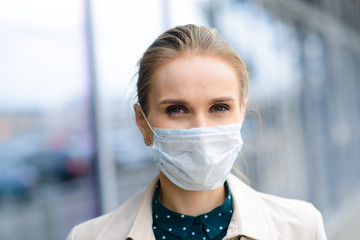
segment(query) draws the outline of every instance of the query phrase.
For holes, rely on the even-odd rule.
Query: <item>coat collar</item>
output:
[[[155,239],[152,228],[152,197],[154,193],[156,184],[158,182],[159,176],[157,176],[149,185],[147,189],[145,190],[144,199],[137,213],[133,224],[126,238],[124,239],[131,239],[138,240],[136,239],[149,240],[155,240]]]
[[[227,179],[233,198],[233,204],[234,212],[228,228],[227,234],[224,239],[229,239],[241,236],[246,236],[246,237],[258,240],[277,240],[278,237],[275,226],[263,202],[260,197],[259,193],[248,186],[235,176],[230,174]],[[145,192],[144,197],[128,235],[126,239],[135,239],[154,240],[152,229],[152,215],[151,202],[155,187],[158,180],[157,176],[149,185]]]
[[[232,219],[229,226],[227,234],[225,239],[230,238],[236,237],[240,235],[243,235],[249,238],[260,240],[277,240],[278,237],[275,226],[263,202],[260,197],[259,193],[254,190],[233,175],[231,173],[227,179],[231,190],[233,195],[233,203],[234,211]]]

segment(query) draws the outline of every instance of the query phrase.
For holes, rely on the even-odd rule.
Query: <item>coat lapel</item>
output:
[[[232,239],[243,235],[249,238],[259,240],[278,240],[277,232],[274,224],[263,202],[260,197],[259,193],[248,186],[232,174],[231,173],[227,179],[233,198],[233,204],[234,212],[226,235],[224,239]],[[135,218],[126,239],[130,239],[155,240],[152,229],[152,215],[151,202],[155,186],[158,180],[157,176],[151,183],[145,191],[144,197],[139,209],[136,213]]]
[[[263,240],[277,240],[278,238],[275,226],[266,208],[259,195],[259,193],[252,189],[236,177],[230,174],[227,180],[229,184],[230,189],[232,193],[233,197],[234,212],[225,239],[237,237],[241,235],[254,239]]]
[[[130,239],[139,240],[137,239],[146,240],[155,240],[155,239],[152,228],[152,211],[151,204],[153,193],[154,195],[155,186],[158,180],[157,176],[150,184],[146,190],[145,193],[143,202],[142,202],[138,212],[137,213],[133,224],[126,239]]]

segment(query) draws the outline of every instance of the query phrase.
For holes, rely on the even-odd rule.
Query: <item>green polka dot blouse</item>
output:
[[[160,186],[160,182],[158,182],[154,194],[152,204],[153,216],[153,230],[156,240],[163,240],[168,239],[175,240],[179,239],[200,240],[205,240],[209,239],[214,240],[220,240],[226,235],[227,229],[231,219],[233,210],[231,193],[226,181],[225,184],[225,188],[227,192],[227,197],[224,203],[220,206],[207,213],[195,217],[186,215],[169,210],[159,202],[157,197]]]

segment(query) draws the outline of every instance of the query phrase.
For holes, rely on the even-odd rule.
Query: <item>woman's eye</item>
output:
[[[169,115],[175,114],[179,114],[186,113],[186,109],[184,107],[180,106],[170,106],[166,108],[166,113]]]
[[[230,109],[228,105],[224,104],[220,105],[217,105],[213,106],[210,110],[210,112],[224,112],[229,110]]]

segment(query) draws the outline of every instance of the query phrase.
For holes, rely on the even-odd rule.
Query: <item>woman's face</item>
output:
[[[170,62],[163,66],[157,71],[149,91],[147,119],[152,127],[174,129],[184,129],[222,125],[237,123],[242,122],[245,114],[241,114],[241,94],[240,85],[232,66],[219,58],[215,57],[200,55],[184,55]],[[135,108],[137,117],[137,123],[142,132],[147,131],[146,124],[139,114],[139,109]],[[245,113],[245,105],[243,109]],[[142,127],[138,124],[141,123]]]

